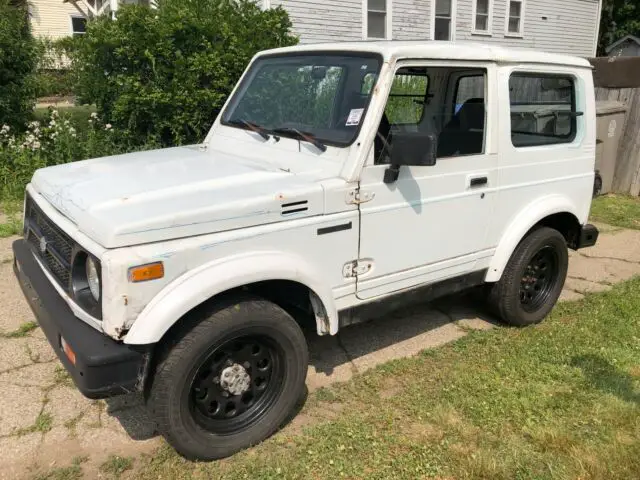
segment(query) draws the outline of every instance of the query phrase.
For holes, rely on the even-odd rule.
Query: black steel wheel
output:
[[[495,313],[506,323],[516,326],[523,326],[539,323],[547,316],[559,298],[566,278],[568,267],[568,252],[565,238],[557,230],[546,227],[536,229],[527,235],[516,248],[508,262],[500,280],[491,286],[488,301]]]
[[[243,336],[231,339],[212,349],[194,375],[189,388],[185,392],[189,397],[189,409],[195,420],[201,427],[213,433],[226,434],[245,429],[256,422],[276,402],[282,386],[285,351],[268,336]]]
[[[243,295],[225,298],[197,309],[174,330],[168,333],[166,339],[159,348],[158,359],[146,391],[147,406],[161,434],[184,457],[195,460],[212,460],[226,457],[264,440],[295,414],[305,391],[305,381],[308,365],[308,352],[305,338],[299,326],[289,314],[273,303],[253,296]]]
[[[528,312],[534,312],[547,302],[549,297],[553,292],[557,277],[559,265],[558,258],[558,254],[552,246],[547,245],[537,252],[526,267],[520,283],[520,301],[523,309]]]

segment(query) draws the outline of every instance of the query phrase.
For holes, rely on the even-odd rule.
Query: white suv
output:
[[[81,392],[95,398],[141,390],[160,431],[184,457],[216,460],[265,439],[290,416],[303,393],[308,362],[307,346],[299,323],[312,318],[319,335],[334,334],[343,326],[384,313],[389,308],[483,284],[496,314],[509,325],[523,326],[541,322],[557,301],[567,273],[568,250],[594,245],[599,232],[587,223],[594,181],[595,137],[595,102],[590,64],[584,59],[470,44],[439,42],[379,42],[292,47],[259,53],[252,61],[202,144],[90,160],[37,170],[26,192],[24,239],[14,243],[16,273],[46,335]]]

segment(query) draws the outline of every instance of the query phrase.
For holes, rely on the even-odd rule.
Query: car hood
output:
[[[275,165],[217,151],[205,150],[190,146],[133,153],[77,162],[37,170],[32,180],[32,187],[55,208],[77,225],[80,230],[105,248],[113,248],[233,229],[281,221],[295,217],[323,214],[323,190],[318,181],[323,176],[317,165],[294,172],[280,168]]]

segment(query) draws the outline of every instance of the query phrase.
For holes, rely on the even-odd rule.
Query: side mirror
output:
[[[416,132],[393,133],[393,144],[390,153],[391,161],[391,165],[385,172],[384,179],[384,183],[392,183],[398,180],[400,167],[404,165],[409,166],[432,166],[436,164],[438,145],[438,136],[432,133],[428,134]]]

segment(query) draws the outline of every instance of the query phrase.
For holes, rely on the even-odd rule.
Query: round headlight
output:
[[[86,263],[86,277],[88,286],[90,290],[91,294],[96,301],[99,301],[100,297],[100,278],[97,267],[92,257],[88,256]]]

